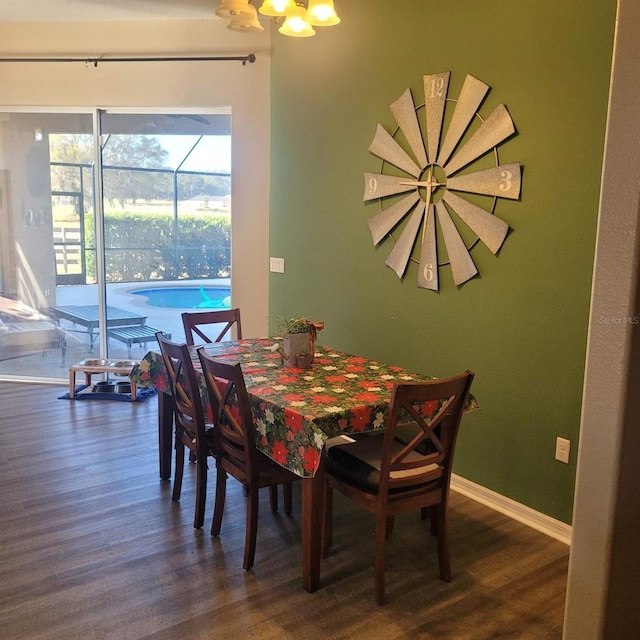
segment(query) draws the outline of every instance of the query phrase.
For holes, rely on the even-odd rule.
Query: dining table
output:
[[[384,428],[393,384],[432,380],[432,376],[413,373],[405,369],[316,344],[311,368],[304,369],[288,366],[278,349],[282,339],[275,337],[218,342],[204,345],[205,352],[219,360],[241,364],[254,418],[257,446],[263,453],[301,477],[302,586],[310,593],[318,589],[320,575],[323,498],[325,475],[324,455],[325,443],[331,437]],[[155,387],[158,391],[158,426],[160,478],[169,480],[171,473],[171,453],[173,438],[173,413],[168,380],[161,355],[158,351],[149,351],[132,371],[129,377],[140,387]],[[206,416],[211,420],[211,408],[201,367],[196,351],[199,345],[190,348]],[[438,407],[426,404],[419,409],[427,419],[437,412]],[[476,398],[468,396],[465,412],[478,408]]]

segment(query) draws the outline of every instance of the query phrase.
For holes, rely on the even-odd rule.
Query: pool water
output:
[[[170,308],[197,309],[230,309],[230,288],[220,287],[158,287],[154,288],[135,290],[129,293],[146,297],[148,306]]]

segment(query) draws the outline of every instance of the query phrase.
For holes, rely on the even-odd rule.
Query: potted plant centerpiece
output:
[[[313,361],[317,332],[324,327],[324,323],[320,322],[314,322],[305,317],[294,316],[288,319],[284,317],[283,324],[283,349],[284,357],[287,361],[289,366],[296,366],[297,362],[297,358],[299,354],[306,354],[309,358],[309,367]]]

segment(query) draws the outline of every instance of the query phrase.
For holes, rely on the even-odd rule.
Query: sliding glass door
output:
[[[59,113],[27,110],[0,114],[0,379],[67,378],[69,365],[85,359],[139,359],[154,342],[156,329],[182,339],[181,315],[182,310],[230,305],[231,160],[230,153],[230,115],[223,112],[176,113],[105,111]]]

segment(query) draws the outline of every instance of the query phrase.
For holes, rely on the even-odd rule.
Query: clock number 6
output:
[[[423,270],[423,276],[426,282],[430,282],[432,281],[434,276],[433,269],[433,264],[431,263],[426,263]]]

